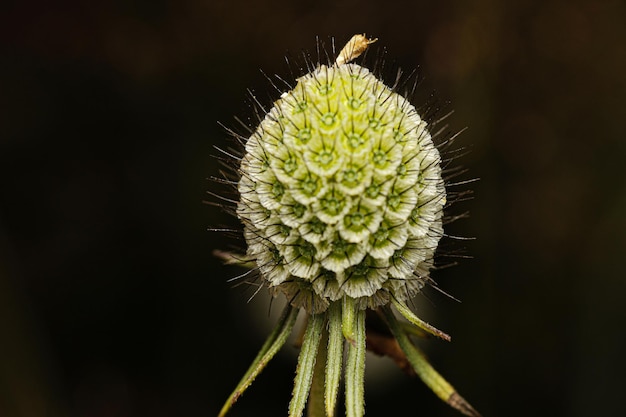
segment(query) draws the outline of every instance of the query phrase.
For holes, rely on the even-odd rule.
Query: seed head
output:
[[[391,297],[401,301],[413,296],[423,287],[433,263],[433,256],[442,233],[442,215],[446,194],[441,174],[441,157],[432,140],[427,124],[408,101],[383,83],[366,68],[352,63],[336,63],[332,66],[322,65],[298,79],[292,90],[282,94],[246,143],[240,170],[238,215],[243,223],[249,256],[255,258],[263,278],[272,290],[284,292],[293,305],[315,313],[325,311],[330,303],[347,296],[353,298],[360,308],[373,308],[388,303]]]
[[[446,196],[439,152],[433,142],[429,127],[406,98],[387,86],[367,69],[351,62],[365,51],[374,40],[356,34],[344,47],[331,65],[308,65],[309,73],[297,79],[290,91],[284,92],[247,138],[236,136],[246,145],[239,167],[237,215],[243,223],[248,252],[243,261],[248,268],[253,261],[266,286],[276,293],[284,293],[289,301],[276,327],[219,413],[223,417],[286,341],[295,324],[298,312],[304,308],[307,316],[289,410],[289,416],[302,417],[308,400],[310,415],[335,416],[341,375],[345,383],[345,408],[347,416],[362,417],[364,413],[365,349],[400,359],[401,367],[413,370],[438,397],[467,416],[480,416],[432,366],[410,336],[406,326],[414,325],[422,333],[449,341],[451,337],[419,318],[407,305],[406,300],[416,294],[428,282],[435,252],[443,232],[442,219]],[[384,335],[366,325],[366,310],[373,309],[390,330]],[[397,320],[392,305],[406,320]],[[235,256],[219,254],[230,263]],[[308,395],[323,389],[322,394]]]

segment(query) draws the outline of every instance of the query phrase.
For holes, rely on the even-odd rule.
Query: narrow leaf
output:
[[[397,310],[409,321],[418,327],[427,332],[433,335],[443,339],[447,341],[451,341],[451,337],[447,334],[443,332],[426,322],[422,320],[418,317],[403,303],[392,297],[392,301]]]
[[[422,338],[426,338],[430,336],[430,334],[412,324],[412,323],[405,321],[401,321],[400,324],[402,328],[408,335],[417,337]]]
[[[480,417],[480,414],[465,400],[456,392],[455,388],[444,379],[430,364],[421,350],[416,347],[411,341],[394,315],[389,306],[386,306],[381,309],[383,312],[390,330],[403,350],[416,373],[429,388],[440,398],[451,406],[467,416],[476,417]]]
[[[326,314],[320,314],[312,315],[309,319],[299,357],[292,397],[289,408],[289,417],[298,417],[302,416],[307,400],[313,377],[317,354]]]
[[[354,343],[348,345],[348,354],[346,368],[346,417],[361,417],[365,414],[364,405],[364,381],[366,342],[365,319],[365,310],[360,310],[356,312],[356,318],[354,328]]]
[[[264,344],[249,368],[235,389],[231,394],[220,411],[219,417],[223,417],[229,410],[232,406],[251,384],[285,343],[295,324],[299,309],[294,309],[291,305],[287,305],[285,308],[277,325]]]

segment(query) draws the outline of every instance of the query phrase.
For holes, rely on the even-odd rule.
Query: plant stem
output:
[[[365,310],[357,310],[353,330],[354,341],[353,344],[348,344],[348,356],[346,366],[346,385],[345,389],[346,397],[346,417],[361,417],[365,414],[364,407],[364,380],[365,360],[366,342],[365,319]]]
[[[309,395],[307,406],[307,417],[326,417],[324,396],[325,374],[325,370],[327,350],[327,344],[328,332],[324,330],[322,336],[318,350],[317,358],[314,370],[313,379]]]
[[[219,417],[223,417],[237,400],[261,372],[282,346],[284,345],[294,326],[299,310],[287,305],[284,310],[279,322],[262,347],[260,351],[241,380],[224,405],[219,413]]]
[[[316,361],[317,357],[319,344],[326,316],[325,313],[310,316],[307,326],[299,357],[292,397],[289,408],[289,417],[298,417],[302,416],[308,397],[311,386]]]
[[[325,383],[325,393],[326,413],[328,417],[333,417],[337,406],[337,399],[342,371],[344,339],[342,331],[342,303],[338,301],[331,304],[329,309],[328,340]]]

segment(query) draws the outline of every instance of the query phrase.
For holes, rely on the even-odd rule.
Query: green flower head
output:
[[[249,256],[256,258],[268,286],[287,295],[295,307],[302,307],[311,313],[324,312],[332,302],[352,297],[360,308],[374,308],[387,303],[393,298],[402,301],[415,295],[425,283],[442,231],[442,215],[447,196],[441,174],[441,157],[432,140],[428,125],[406,99],[385,85],[366,68],[352,63],[340,65],[321,65],[298,79],[294,88],[280,97],[246,143],[244,156],[241,162],[239,190],[242,197],[236,211],[244,226]],[[265,222],[258,222],[259,212],[268,218]],[[266,253],[276,253],[273,257],[262,256]]]
[[[263,283],[275,294],[284,294],[289,302],[283,317],[220,414],[224,415],[285,341],[300,310],[306,311],[308,317],[289,415],[301,416],[307,401],[318,356],[326,355],[323,375],[325,405],[321,412],[310,404],[309,416],[334,415],[346,340],[348,349],[345,367],[346,415],[357,417],[364,415],[363,386],[367,310],[375,311],[387,325],[415,371],[437,395],[467,415],[478,415],[428,363],[392,311],[391,305],[411,323],[426,332],[448,340],[449,336],[419,319],[405,304],[428,283],[435,252],[443,234],[442,219],[447,200],[442,171],[442,158],[433,140],[429,126],[407,99],[381,81],[367,68],[351,62],[374,41],[356,34],[331,64],[316,66],[279,97],[250,135],[242,140],[245,148],[239,166],[237,216],[243,224],[247,251],[245,259],[258,272]]]

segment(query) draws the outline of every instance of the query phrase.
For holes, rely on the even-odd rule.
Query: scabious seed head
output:
[[[387,340],[396,340],[394,354],[400,348],[412,370],[444,401],[468,416],[480,416],[426,360],[405,329],[409,323],[425,332],[449,341],[451,337],[417,317],[404,302],[422,288],[428,280],[434,254],[442,234],[442,215],[446,199],[440,156],[425,122],[406,99],[385,85],[368,70],[351,62],[377,40],[358,34],[353,36],[337,56],[334,66],[319,65],[309,73],[297,79],[294,87],[281,95],[247,139],[239,170],[237,214],[244,225],[244,236],[248,244],[247,267],[253,260],[265,284],[275,292],[285,294],[289,301],[278,324],[218,415],[223,417],[285,342],[294,325],[299,309],[307,310],[307,324],[303,337],[289,410],[289,416],[302,416],[308,400],[310,410],[334,416],[342,372],[344,376],[346,416],[364,416],[364,376],[366,347],[386,354]],[[374,308],[391,331],[377,347],[369,343],[378,330],[366,326],[366,308]],[[324,394],[308,398],[314,387],[321,388],[321,377],[324,381]],[[409,322],[397,320],[391,305]],[[327,338],[327,345],[320,351],[320,341]]]
[[[285,293],[293,305],[315,313],[326,310],[331,302],[347,296],[355,299],[361,308],[373,308],[388,303],[391,296],[402,301],[416,294],[426,281],[442,231],[442,215],[446,195],[441,173],[441,157],[433,142],[426,123],[406,99],[388,87],[365,68],[351,63],[323,65],[297,79],[296,87],[279,98],[246,143],[240,170],[238,215],[243,223],[249,256],[255,258],[263,278],[271,289]]]

